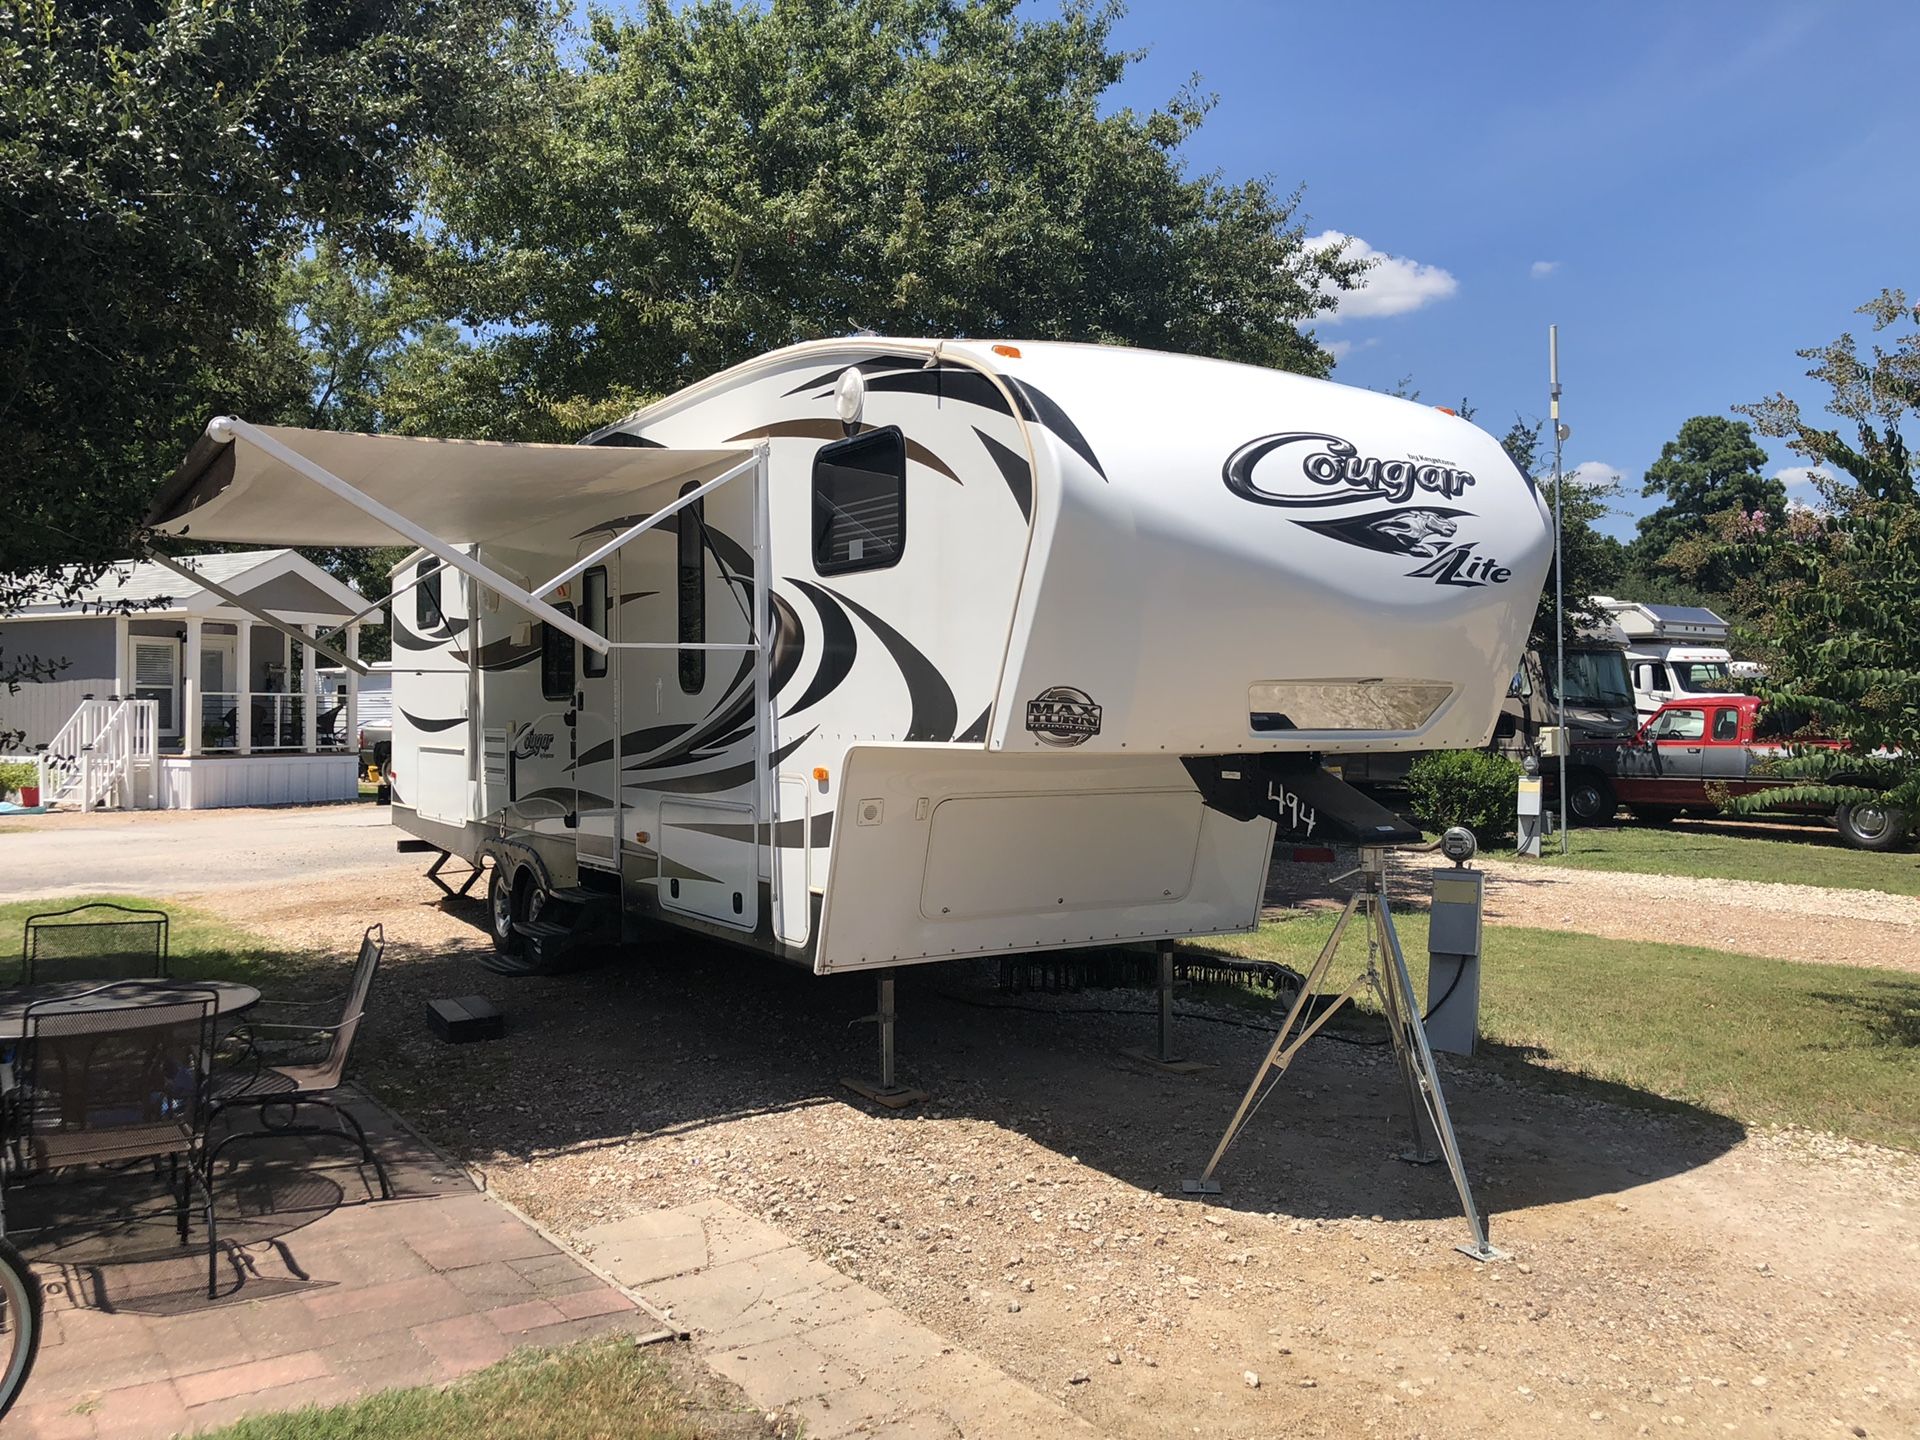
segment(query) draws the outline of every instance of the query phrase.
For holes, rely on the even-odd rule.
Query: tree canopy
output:
[[[538,0],[212,0],[185,6],[114,0],[81,5],[22,0],[0,7],[0,282],[0,413],[9,437],[1,472],[10,507],[0,546],[0,614],[30,589],[94,577],[103,562],[125,554],[146,496],[213,412],[229,408],[267,419],[300,407],[310,375],[285,329],[280,270],[322,233],[343,250],[386,261],[406,259],[424,155],[471,158],[498,134],[527,50],[541,47],[547,27]]]
[[[1920,815],[1920,462],[1913,447],[1920,436],[1920,309],[1901,290],[1887,290],[1859,310],[1893,343],[1862,355],[1852,335],[1799,354],[1813,363],[1808,375],[1829,390],[1826,418],[1810,418],[1784,393],[1740,409],[1758,428],[1829,473],[1817,512],[1797,512],[1765,551],[1771,602],[1758,621],[1772,667],[1764,694],[1769,710],[1791,725],[1810,720],[1845,749],[1809,749],[1783,764],[1801,787],[1783,798],[1838,805],[1883,797],[1910,819]]]
[[[1618,481],[1605,485],[1578,484],[1563,478],[1560,505],[1562,534],[1560,562],[1565,568],[1564,598],[1569,635],[1607,625],[1608,617],[1593,604],[1593,596],[1615,591],[1624,561],[1622,543],[1597,527],[1610,510],[1607,502],[1618,494]],[[1555,503],[1555,482],[1541,454],[1544,421],[1517,416],[1500,443],[1518,468],[1538,483],[1542,499],[1551,514]],[[1529,630],[1528,647],[1552,649],[1558,618],[1554,577],[1550,569]]]
[[[551,73],[544,121],[474,167],[446,166],[432,185],[431,275],[445,312],[480,337],[458,366],[435,424],[457,430],[479,419],[459,394],[485,394],[493,433],[567,439],[589,422],[783,344],[863,329],[892,334],[1115,341],[1325,374],[1332,359],[1303,329],[1364,267],[1336,253],[1305,247],[1295,191],[1186,173],[1179,153],[1210,103],[1189,89],[1150,113],[1102,107],[1133,57],[1112,46],[1113,7],[1070,4],[1055,18],[1028,18],[1016,0],[775,0],[767,6],[711,0],[682,7],[651,0],[630,17],[595,16],[578,66]]]
[[[1764,474],[1767,457],[1746,422],[1707,414],[1687,419],[1645,475],[1642,494],[1664,497],[1665,503],[1639,520],[1631,559],[1643,573],[1680,573],[1703,592],[1725,591],[1732,582],[1716,554],[1687,547],[1715,529],[1720,518],[1736,513],[1743,517],[1758,515],[1765,526],[1778,526],[1784,517],[1786,496],[1784,484]]]

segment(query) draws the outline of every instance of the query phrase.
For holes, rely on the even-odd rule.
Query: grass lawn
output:
[[[262,1416],[203,1433],[200,1440],[440,1440],[440,1436],[475,1440],[692,1440],[701,1432],[684,1421],[687,1406],[664,1366],[626,1340],[591,1343],[556,1352],[525,1351],[446,1389],[426,1388],[388,1391],[343,1406]]]
[[[265,940],[187,908],[146,897],[103,894],[0,903],[0,969],[17,976],[24,924],[30,916],[106,900],[134,909],[162,910],[169,915],[169,974],[181,979],[229,979],[251,984],[276,997],[310,989],[319,957],[273,950]]]
[[[1813,965],[1726,954],[1705,948],[1631,942],[1504,926],[1486,931],[1482,981],[1482,1050],[1473,1063],[1512,1067],[1537,1082],[1630,1087],[1606,1097],[1636,1103],[1681,1102],[1750,1123],[1796,1123],[1869,1141],[1920,1149],[1920,978],[1882,970]],[[1331,929],[1333,916],[1314,914],[1265,925],[1252,936],[1211,938],[1208,947],[1306,969]],[[1395,915],[1417,988],[1424,989],[1426,920],[1421,914]],[[1343,985],[1364,956],[1364,938],[1350,929],[1333,973]]]
[[[1845,849],[1837,840],[1789,832],[1794,838],[1765,838],[1758,835],[1730,834],[1687,824],[1666,827],[1623,825],[1617,828],[1586,828],[1570,831],[1572,853],[1564,858],[1557,853],[1557,837],[1548,837],[1541,860],[1524,862],[1612,872],[1631,872],[1748,880],[1879,891],[1920,897],[1920,855],[1910,851],[1875,853]]]

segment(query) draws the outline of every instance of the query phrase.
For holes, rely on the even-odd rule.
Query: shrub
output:
[[[0,761],[0,793],[16,792],[25,787],[36,786],[40,783],[37,763],[24,761]]]
[[[1438,831],[1454,825],[1466,826],[1484,844],[1513,832],[1519,764],[1483,751],[1447,751],[1423,755],[1411,766],[1407,782],[1414,814],[1427,829]]]

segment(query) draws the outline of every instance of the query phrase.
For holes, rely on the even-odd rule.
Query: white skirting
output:
[[[198,757],[160,757],[159,804],[165,808],[200,809],[245,806],[270,806],[354,800],[358,793],[357,757],[351,754],[324,755],[270,755]]]

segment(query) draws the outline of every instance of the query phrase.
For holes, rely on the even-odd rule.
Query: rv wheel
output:
[[[1608,824],[1614,819],[1617,803],[1611,787],[1603,776],[1589,774],[1574,774],[1569,778],[1568,807],[1572,821],[1584,826]]]
[[[488,913],[490,934],[496,951],[503,955],[514,956],[519,954],[523,945],[522,938],[513,930],[516,915],[514,875],[512,869],[496,861],[490,868],[488,890]]]

